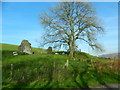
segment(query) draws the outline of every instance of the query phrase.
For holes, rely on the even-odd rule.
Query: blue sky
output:
[[[50,6],[54,6],[55,5],[55,1],[54,3],[52,2],[3,2],[2,5],[2,43],[5,43],[19,45],[23,39],[29,40],[33,47],[38,47],[38,42],[37,44],[36,40],[41,40],[40,35],[41,37],[44,32],[44,30],[43,28],[40,24],[39,16],[42,11],[47,11]],[[99,43],[100,41],[103,47],[104,47],[106,51],[103,53],[113,53],[118,51],[118,3],[116,2],[93,2],[94,7],[95,7],[97,12],[97,16],[101,19],[102,19],[102,22],[101,22],[105,28],[106,32],[105,33],[102,37],[99,38]],[[86,44],[86,48],[84,44],[85,43],[80,44],[79,49],[80,47],[82,51],[87,52],[94,55],[97,55],[97,53],[92,51]]]

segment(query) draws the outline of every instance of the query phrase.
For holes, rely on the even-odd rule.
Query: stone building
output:
[[[32,50],[31,45],[28,41],[29,40],[24,40],[20,43],[22,44],[18,47],[18,52],[22,53],[33,54]]]
[[[52,54],[52,47],[48,47],[49,48],[45,51],[49,54]]]
[[[43,53],[44,54],[52,54],[53,52],[52,51],[52,47],[48,47],[48,49],[44,51],[38,51],[38,53],[42,53],[41,54]]]

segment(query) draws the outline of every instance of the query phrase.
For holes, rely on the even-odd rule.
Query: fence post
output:
[[[13,78],[13,64],[11,64],[11,68],[10,75],[11,79],[10,80],[14,79]]]

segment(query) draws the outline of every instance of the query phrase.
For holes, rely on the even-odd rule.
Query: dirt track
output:
[[[112,88],[119,88],[119,90],[120,90],[120,84],[104,84],[106,85],[101,85],[97,87],[94,87],[95,88],[106,88],[106,90],[107,90],[108,87],[109,89]],[[92,87],[92,88],[93,88],[93,87]]]

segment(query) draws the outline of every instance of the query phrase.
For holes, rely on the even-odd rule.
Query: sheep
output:
[[[17,52],[13,52],[13,56],[14,54],[15,56],[19,54]]]
[[[58,53],[54,53],[57,55],[58,55]]]

